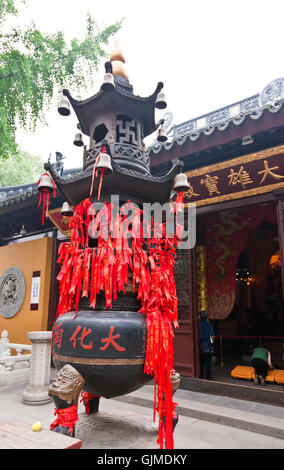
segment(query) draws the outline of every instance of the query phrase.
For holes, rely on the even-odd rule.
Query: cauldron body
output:
[[[83,310],[76,313],[72,312],[59,316],[56,320],[53,328],[52,355],[54,363],[57,369],[61,369],[66,364],[70,364],[85,378],[84,390],[90,393],[108,398],[119,396],[129,393],[139,388],[151,380],[152,376],[144,373],[144,366],[146,346],[146,337],[147,329],[144,315],[136,312],[122,311],[91,311]]]

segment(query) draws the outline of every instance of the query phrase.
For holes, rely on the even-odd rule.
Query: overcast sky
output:
[[[283,47],[283,32],[284,0],[194,0],[177,0],[173,1],[153,0],[107,0],[103,1],[91,0],[26,0],[26,7],[21,9],[21,23],[26,24],[32,21],[44,32],[54,32],[61,29],[68,40],[75,36],[83,38],[88,10],[102,28],[124,18],[123,27],[110,41],[109,52],[113,47],[115,39],[119,39],[121,48],[124,52],[129,79],[134,87],[134,93],[141,96],[147,96],[153,93],[159,80],[163,82],[168,104],[167,110],[173,113],[174,124],[178,124],[259,93],[270,81],[284,76]],[[39,126],[35,133],[29,134],[18,132],[18,142],[23,149],[38,155],[45,161],[51,152],[60,151],[66,156],[65,167],[79,167],[82,163],[82,149],[74,146],[73,142],[77,121],[74,115],[64,119],[59,115],[55,106],[47,115],[48,127]],[[104,72],[103,62],[94,88],[86,92],[86,98],[99,91]]]

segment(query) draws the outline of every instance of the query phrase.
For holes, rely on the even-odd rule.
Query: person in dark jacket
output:
[[[211,370],[211,366],[212,356],[214,352],[213,344],[215,337],[215,333],[213,327],[208,318],[209,316],[207,311],[201,311],[199,315],[200,315],[199,326],[199,340],[200,362],[200,378],[204,378],[204,370],[205,374],[207,380],[212,380]]]
[[[265,385],[265,377],[267,376],[268,370],[269,368],[273,370],[270,351],[265,348],[261,347],[261,345],[258,345],[253,351],[251,359],[251,364],[255,371],[255,377],[254,381],[255,383],[259,383],[263,385]]]

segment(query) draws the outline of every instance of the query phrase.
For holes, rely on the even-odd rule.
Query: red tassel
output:
[[[46,211],[45,213],[46,196],[46,191],[44,191],[43,196],[43,200],[42,215],[42,225],[44,225],[44,219],[45,215]]]
[[[100,200],[101,189],[102,187],[102,183],[104,171],[104,169],[100,169],[96,171],[101,171],[100,181],[98,191],[98,200]]]
[[[182,192],[178,192],[174,205],[174,209],[173,212],[175,216],[175,222],[177,225],[177,214],[178,212],[183,210],[183,206],[184,200],[183,192],[181,191]]]

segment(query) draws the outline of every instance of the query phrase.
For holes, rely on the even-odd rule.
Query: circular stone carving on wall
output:
[[[24,276],[22,272],[19,268],[15,267],[11,267],[2,274],[0,278],[0,314],[5,318],[10,318],[17,314],[23,302],[25,295],[25,281]]]

